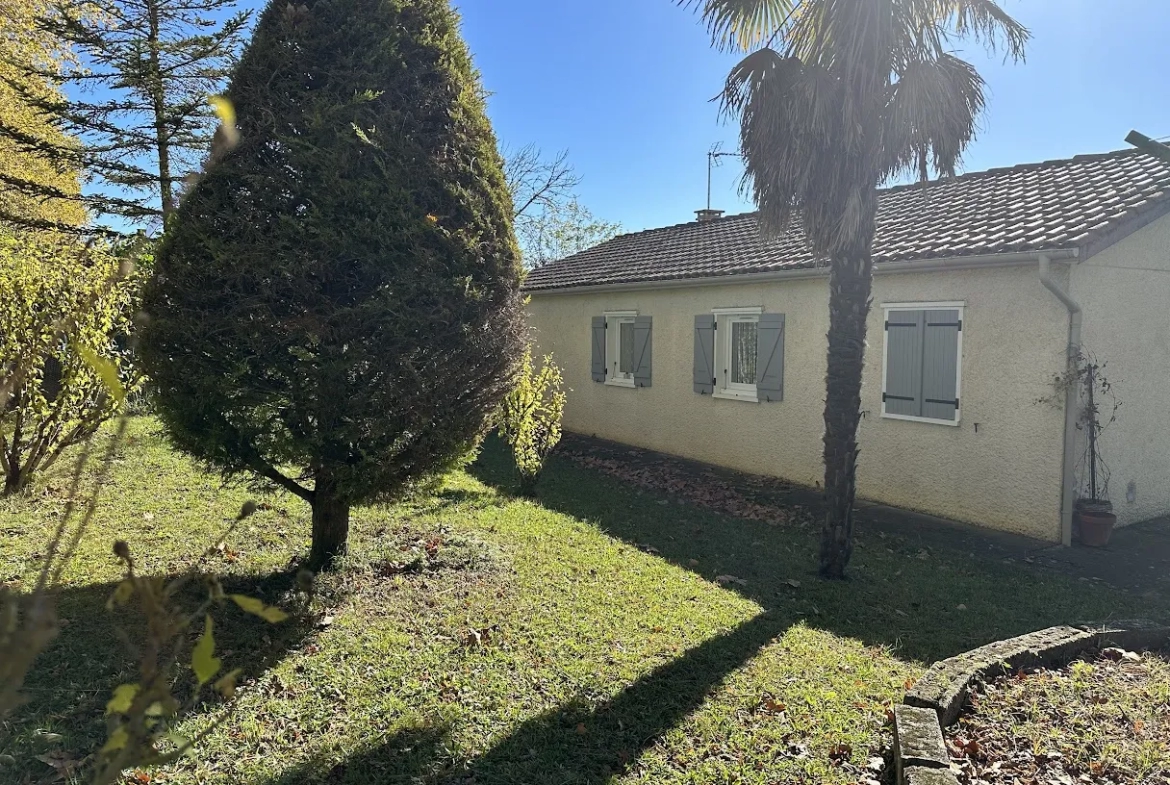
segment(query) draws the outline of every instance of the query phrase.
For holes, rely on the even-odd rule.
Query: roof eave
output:
[[[732,273],[714,276],[664,279],[578,285],[564,287],[523,289],[525,293],[531,295],[568,295],[597,292],[632,291],[728,285],[821,278],[829,276],[829,266],[821,266],[750,273]],[[1038,263],[1040,255],[1047,256],[1052,262],[1077,259],[1081,253],[1079,247],[1045,249],[1023,252],[1003,253],[934,259],[881,262],[875,264],[875,274],[897,274],[964,270],[1022,266]]]
[[[1122,221],[1118,225],[1087,242],[1081,249],[1081,259],[1087,259],[1093,256],[1170,213],[1170,197],[1164,197],[1150,208],[1130,219]]]

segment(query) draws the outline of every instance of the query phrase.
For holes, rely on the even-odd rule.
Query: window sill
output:
[[[760,402],[756,394],[737,392],[732,392],[724,390],[716,390],[712,395],[713,398],[727,400],[732,400],[756,403]]]
[[[630,388],[635,388],[635,380],[631,378],[629,379],[608,379],[603,383],[607,386]]]
[[[947,420],[907,415],[893,414],[882,412],[881,419],[888,419],[915,422],[955,427],[959,426],[960,421],[957,417],[955,420]]]

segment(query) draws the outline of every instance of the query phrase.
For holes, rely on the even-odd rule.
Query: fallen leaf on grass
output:
[[[764,711],[775,714],[780,714],[786,711],[786,704],[778,701],[770,697],[766,697],[761,703],[760,706]]]
[[[799,588],[801,585],[800,581],[793,579],[785,579],[783,583],[793,588]]]
[[[51,767],[55,773],[48,782],[62,781],[71,777],[84,761],[75,757],[71,753],[60,751],[56,751],[35,756],[40,761]]]
[[[852,754],[852,748],[849,744],[841,742],[833,745],[829,751],[829,759],[834,763],[839,764],[849,759]]]
[[[714,580],[718,585],[725,586],[731,584],[735,584],[741,586],[747,586],[747,581],[733,575],[719,575]]]

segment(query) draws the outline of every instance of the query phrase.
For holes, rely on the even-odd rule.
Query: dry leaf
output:
[[[741,578],[739,578],[733,575],[719,575],[713,580],[718,584],[724,586],[731,584],[735,584],[741,586],[747,586],[747,581]]]

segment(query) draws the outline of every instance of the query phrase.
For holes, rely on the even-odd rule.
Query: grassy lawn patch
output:
[[[928,662],[992,640],[1065,621],[1162,614],[1148,600],[1013,565],[983,562],[958,552],[927,552],[907,542],[861,536],[849,583],[824,583],[815,578],[815,533],[806,526],[740,519],[668,498],[555,458],[534,501],[514,498],[507,454],[492,441],[471,471],[453,474],[431,494],[407,503],[355,512],[350,559],[319,587],[314,616],[276,627],[230,612],[219,626],[225,666],[247,669],[233,712],[195,756],[156,775],[155,782],[360,783],[852,783],[866,778],[866,761],[887,743],[886,711]],[[109,544],[127,538],[145,570],[174,572],[201,560],[231,585],[278,604],[290,584],[289,565],[308,550],[308,507],[288,496],[273,496],[217,553],[203,556],[249,494],[226,488],[166,447],[153,420],[136,420],[97,519],[69,573],[60,609],[70,623],[32,675],[29,705],[0,730],[0,753],[16,760],[0,772],[4,782],[51,773],[38,754],[81,755],[101,742],[103,704],[130,662],[105,602],[119,573]],[[50,477],[28,498],[0,503],[0,581],[26,581],[61,508],[63,479]],[[219,717],[222,707],[209,706],[184,720],[184,733],[194,733]]]
[[[1170,665],[1165,652],[1125,653],[1113,648],[1101,656],[1075,661],[1065,668],[1024,672],[985,684],[973,698],[973,708],[947,733],[952,755],[972,780],[993,784],[1024,781],[1051,782],[1142,783],[1165,782],[1170,775]]]

